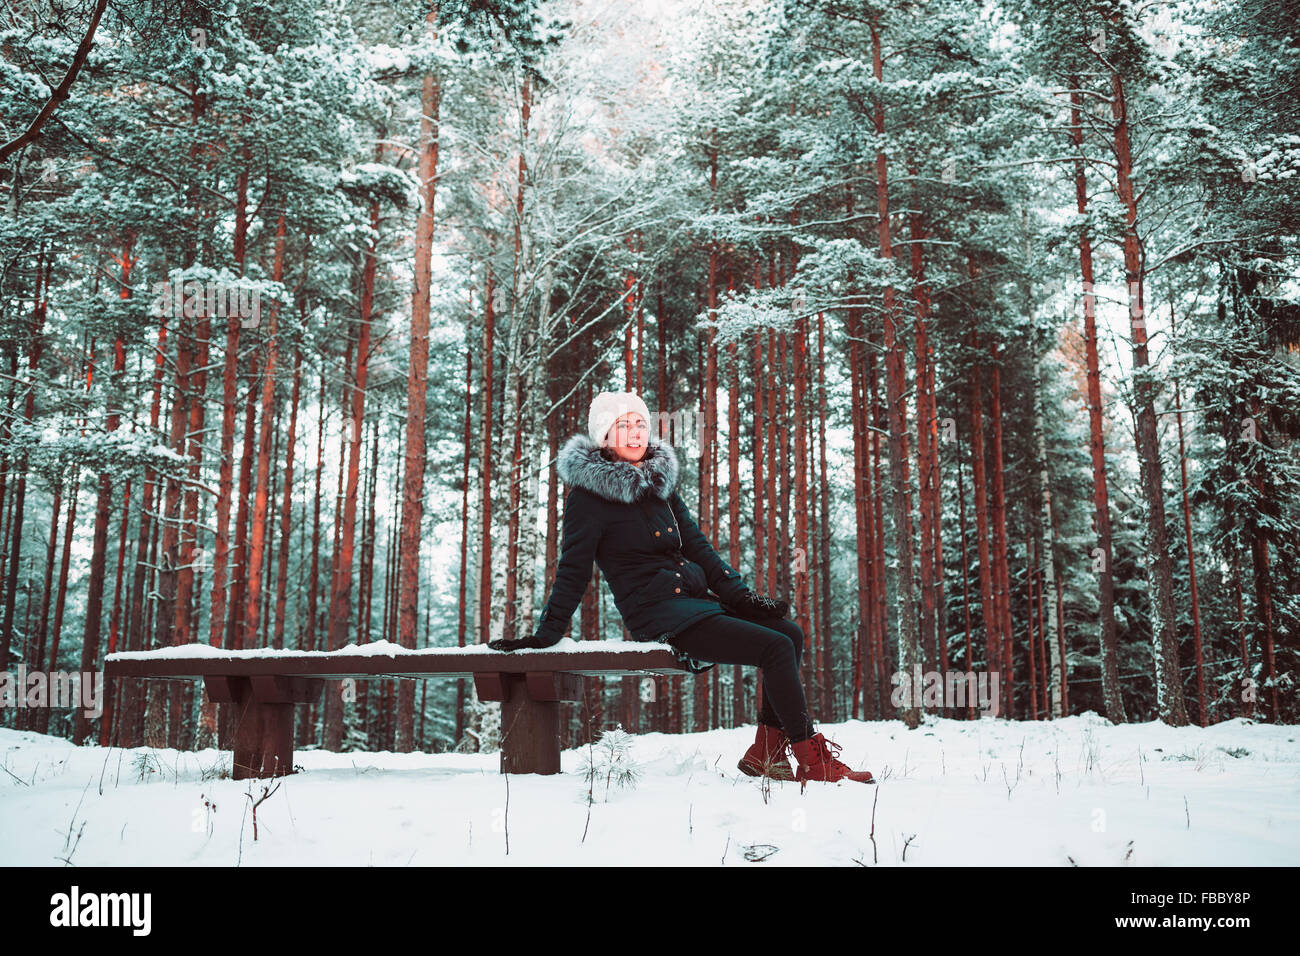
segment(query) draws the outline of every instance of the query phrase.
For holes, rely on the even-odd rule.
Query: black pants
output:
[[[786,619],[766,619],[761,623],[729,614],[710,617],[682,631],[670,643],[701,661],[758,666],[763,671],[763,701],[759,717],[759,723],[781,727],[792,742],[806,740],[815,733],[800,680],[799,665],[805,639],[802,629],[793,621]]]

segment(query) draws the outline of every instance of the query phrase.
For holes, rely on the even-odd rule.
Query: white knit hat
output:
[[[590,406],[588,429],[590,436],[597,446],[601,446],[609,430],[622,415],[632,412],[638,412],[649,426],[651,422],[649,411],[643,400],[634,392],[603,392],[596,395]]]

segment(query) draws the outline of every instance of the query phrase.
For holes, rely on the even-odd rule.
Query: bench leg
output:
[[[293,772],[293,727],[294,703],[260,700],[251,681],[247,678],[208,677],[205,681],[211,700],[221,703],[231,712],[234,728],[232,779],[284,776]]]
[[[553,700],[534,700],[529,694],[524,674],[509,674],[504,676],[506,698],[502,704],[501,773],[514,773],[555,774],[560,772],[559,701]]]
[[[235,705],[237,712],[232,771],[233,779],[283,776],[293,772],[293,740],[292,736],[294,703],[267,703],[250,699]]]

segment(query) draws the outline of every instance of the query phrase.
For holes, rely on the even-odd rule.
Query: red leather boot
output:
[[[765,776],[772,779],[793,781],[797,778],[784,754],[789,746],[789,740],[780,728],[766,725],[760,722],[757,728],[756,739],[738,763],[738,769],[747,775],[756,777]]]
[[[798,764],[795,778],[805,785],[807,781],[835,782],[845,779],[866,783],[874,783],[872,775],[867,771],[855,771],[835,758],[842,747],[828,740],[820,733],[816,733],[810,739],[790,744]]]

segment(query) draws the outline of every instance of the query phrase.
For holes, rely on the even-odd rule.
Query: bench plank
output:
[[[295,651],[262,649],[228,650],[199,643],[139,652],[116,652],[105,657],[105,672],[118,677],[166,677],[196,680],[211,675],[269,675],[306,676],[330,679],[382,677],[468,677],[481,672],[522,673],[533,671],[555,671],[589,676],[626,675],[632,673],[679,675],[687,672],[670,648],[657,643],[567,641],[569,648],[524,649],[508,653],[491,650],[487,646],[405,649],[384,641],[365,646],[385,645],[384,653],[359,653],[355,645],[340,651]]]
[[[581,700],[584,676],[679,675],[687,672],[671,648],[658,644],[623,642],[575,642],[567,639],[557,647],[502,653],[480,644],[470,647],[406,649],[385,641],[328,652],[267,649],[228,650],[199,643],[139,652],[118,652],[105,657],[105,681],[127,678],[203,680],[209,699],[235,711],[234,779],[284,775],[293,772],[293,717],[295,704],[318,701],[326,680],[381,678],[473,677],[479,700],[502,702],[501,773],[555,774],[560,771],[559,702]]]

